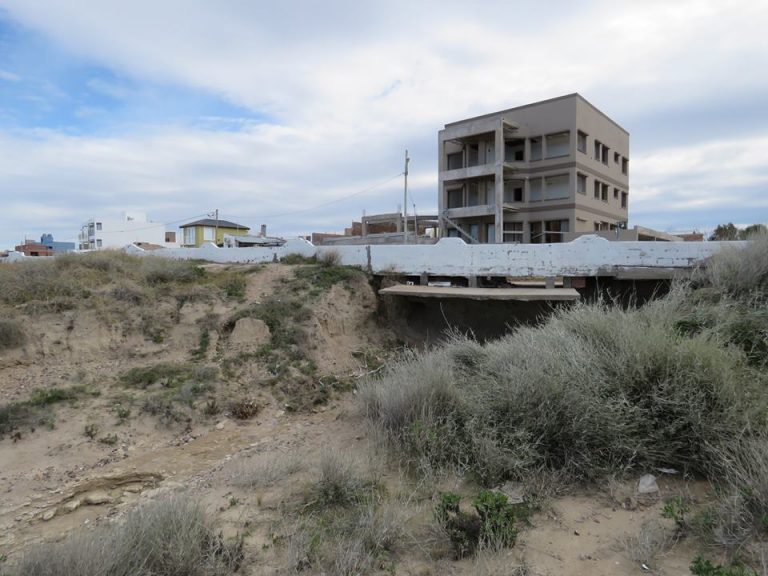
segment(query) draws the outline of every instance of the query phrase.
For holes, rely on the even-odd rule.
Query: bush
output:
[[[440,526],[446,531],[454,550],[454,555],[457,559],[472,555],[480,548],[500,549],[513,546],[517,537],[516,518],[514,506],[508,503],[508,497],[498,491],[482,490],[472,502],[476,514],[467,513],[461,510],[461,497],[453,493],[443,493],[435,510],[435,518]]]
[[[706,265],[706,272],[705,277],[709,284],[722,293],[737,296],[744,296],[758,294],[764,296],[768,295],[768,234],[760,233],[750,236],[750,243],[744,247],[724,247],[721,252],[710,258]]]
[[[316,503],[322,506],[347,505],[359,500],[365,493],[366,488],[372,488],[372,483],[364,479],[359,468],[355,462],[338,451],[332,450],[326,450],[321,455],[319,465],[319,476],[315,483],[314,490],[314,498]]]
[[[14,349],[22,346],[26,340],[25,334],[19,322],[12,319],[0,318],[0,351]]]
[[[572,481],[589,481],[633,469],[661,466],[682,467],[693,473],[709,473],[712,456],[707,447],[739,435],[760,419],[766,404],[764,375],[749,368],[742,353],[723,347],[707,333],[684,337],[675,329],[669,302],[661,301],[640,310],[621,311],[602,305],[583,305],[558,313],[541,327],[523,327],[506,337],[482,346],[465,338],[456,337],[441,348],[391,365],[381,380],[363,384],[361,394],[369,419],[408,464],[468,468],[490,485],[509,478],[518,479],[542,467],[566,472]]]
[[[234,573],[238,569],[243,559],[242,540],[229,545],[218,535],[203,508],[189,497],[171,496],[161,500],[147,504],[129,513],[122,524],[111,527],[106,526],[95,532],[82,532],[61,542],[41,544],[26,551],[12,574],[28,576],[150,576],[210,576]]]

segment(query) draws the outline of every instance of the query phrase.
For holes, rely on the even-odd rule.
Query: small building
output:
[[[43,234],[39,242],[26,238],[22,244],[15,246],[15,251],[23,253],[26,256],[50,256],[75,250],[75,242],[65,242],[55,241],[52,234]]]
[[[210,219],[204,219],[185,224],[180,226],[182,233],[182,247],[198,247],[207,242],[211,242],[219,246],[224,245],[224,236],[243,236],[247,235],[251,228],[230,221]]]
[[[165,224],[150,221],[144,212],[123,212],[120,219],[100,217],[91,218],[82,225],[78,240],[78,249],[83,250],[96,250],[108,248],[122,248],[130,244],[139,242],[163,245],[165,241]]]
[[[312,233],[310,238],[312,243],[316,245],[332,245],[387,244],[401,244],[406,242],[404,217],[401,211],[394,213],[363,215],[361,221],[353,221],[350,227],[345,229],[343,234],[329,233]],[[431,243],[436,241],[436,234],[429,234],[438,227],[438,220],[436,215],[412,215],[407,217],[408,243]]]

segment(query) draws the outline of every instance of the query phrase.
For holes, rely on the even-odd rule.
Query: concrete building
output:
[[[83,250],[95,250],[109,248],[122,248],[129,244],[136,242],[165,245],[165,224],[151,222],[144,212],[123,212],[120,219],[114,219],[99,217],[89,219],[82,225],[78,240],[78,249]]]
[[[230,236],[246,236],[251,228],[225,220],[205,219],[197,221],[185,224],[180,227],[182,231],[182,247],[198,247],[207,242],[212,242],[219,246],[223,246],[225,235]]]
[[[15,246],[15,251],[20,252],[27,256],[53,256],[61,253],[73,251],[75,248],[75,242],[67,242],[55,241],[52,234],[43,234],[39,242],[26,238],[22,244]]]
[[[441,236],[461,237],[469,242],[492,243],[551,243],[564,241],[565,234],[608,231],[626,227],[629,201],[629,133],[577,93],[448,124],[438,134],[439,178],[439,211]]]

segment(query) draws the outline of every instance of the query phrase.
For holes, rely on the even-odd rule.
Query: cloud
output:
[[[4,70],[0,69],[0,80],[11,82],[17,82],[21,81],[21,77],[17,74]]]
[[[756,206],[757,188],[765,183],[757,152],[768,134],[754,131],[768,122],[768,112],[756,106],[752,132],[736,142],[727,122],[719,122],[704,145],[677,137],[674,149],[664,139],[673,138],[650,120],[697,108],[709,111],[690,118],[691,123],[709,123],[708,114],[733,115],[732,102],[768,98],[768,76],[759,73],[768,55],[762,32],[768,20],[768,4],[744,0],[723,3],[694,0],[637,2],[600,0],[586,3],[487,0],[481,7],[463,2],[391,2],[385,3],[288,1],[278,3],[134,0],[116,5],[95,0],[0,0],[9,17],[49,39],[72,61],[113,71],[118,79],[93,76],[67,92],[79,105],[74,121],[109,122],[110,113],[74,97],[85,89],[124,103],[137,99],[146,85],[168,87],[171,100],[164,109],[154,98],[141,99],[142,105],[166,112],[133,124],[124,120],[116,130],[70,136],[59,132],[35,132],[31,126],[0,138],[1,188],[27,190],[66,202],[85,218],[87,211],[141,208],[162,219],[226,206],[232,216],[285,212],[356,192],[401,170],[403,148],[411,149],[413,190],[417,206],[434,209],[436,202],[436,132],[447,122],[577,90],[631,131],[644,148],[632,157],[632,219],[651,226],[665,209],[687,223],[685,202],[697,204],[697,218],[718,218],[704,213],[735,186],[747,204]],[[394,184],[318,215],[303,215],[275,224],[284,232],[304,231],[319,220],[326,229],[341,229],[364,208],[394,210],[399,198]],[[195,90],[241,108],[231,114],[204,110],[183,123],[171,115]],[[710,162],[712,153],[734,168],[729,176]]]

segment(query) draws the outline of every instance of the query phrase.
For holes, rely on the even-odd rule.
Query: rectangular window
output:
[[[473,182],[469,184],[468,195],[468,206],[476,206],[485,204],[485,189],[480,188],[477,182]]]
[[[479,144],[470,144],[468,148],[468,166],[474,166],[478,165],[479,161]]]
[[[544,242],[544,238],[542,226],[543,223],[540,221],[535,222],[529,222],[530,232],[530,242],[536,244]]]
[[[524,161],[524,155],[525,143],[524,139],[514,139],[505,141],[505,162],[515,162]]]
[[[452,153],[447,155],[447,169],[450,170],[459,169],[463,167],[463,156],[462,152]]]
[[[587,150],[587,134],[581,131],[577,131],[577,150],[583,153],[586,154]]]
[[[480,240],[479,239],[479,224],[471,224],[469,227],[468,234],[476,241]]]
[[[587,176],[581,173],[577,173],[577,181],[576,190],[578,194],[586,195],[587,183]]]
[[[558,243],[563,242],[563,233],[568,232],[569,230],[569,220],[554,220],[545,222],[545,243]]]
[[[203,240],[206,241],[211,241],[211,242],[215,241],[215,228],[211,227],[204,227],[203,230]]]
[[[595,222],[594,225],[594,230],[595,232],[599,232],[601,230],[601,226],[599,222]]]
[[[102,224],[101,222],[97,222],[96,225],[96,230],[98,231],[102,231]]]
[[[595,199],[599,199],[601,194],[601,184],[596,178],[594,181],[594,197]]]
[[[188,228],[184,228],[184,245],[195,245],[195,229],[190,227],[186,227]]]
[[[463,206],[463,189],[459,188],[447,190],[447,208],[459,208]]]
[[[604,202],[608,202],[608,197],[609,185],[604,183],[602,184],[601,199]]]
[[[600,160],[601,156],[602,145],[600,141],[596,140],[594,142],[594,159],[598,161]]]
[[[542,178],[534,178],[529,181],[530,193],[530,202],[542,201]]]
[[[522,202],[523,200],[524,182],[520,180],[509,180],[504,182],[504,203]]]
[[[602,151],[601,160],[603,164],[608,165],[609,153],[609,148],[603,145],[602,147]]]
[[[613,191],[613,195],[614,199],[618,199],[619,197],[619,190],[618,188],[614,188]]]
[[[615,152],[614,155],[614,162],[617,164],[619,164],[620,160],[620,154],[617,152]]]
[[[546,200],[565,199],[569,198],[569,176],[566,172],[566,174],[545,177]]]
[[[504,222],[503,227],[503,243],[523,243],[523,222]]]
[[[570,132],[568,131],[552,134],[546,136],[546,140],[547,158],[553,158],[565,156],[568,156],[570,152]]]
[[[485,239],[486,243],[495,243],[495,224],[491,223],[488,223],[485,230],[486,234]]]
[[[97,239],[96,242],[96,246],[99,248],[103,247],[102,246],[102,239]]]
[[[624,157],[622,157],[622,165],[621,170],[624,175],[628,175],[628,159]]]
[[[531,161],[537,161],[542,159],[542,142],[541,138],[530,138],[531,157]]]
[[[628,193],[626,192],[622,192],[621,195],[621,207],[623,208],[627,208],[628,200]]]

